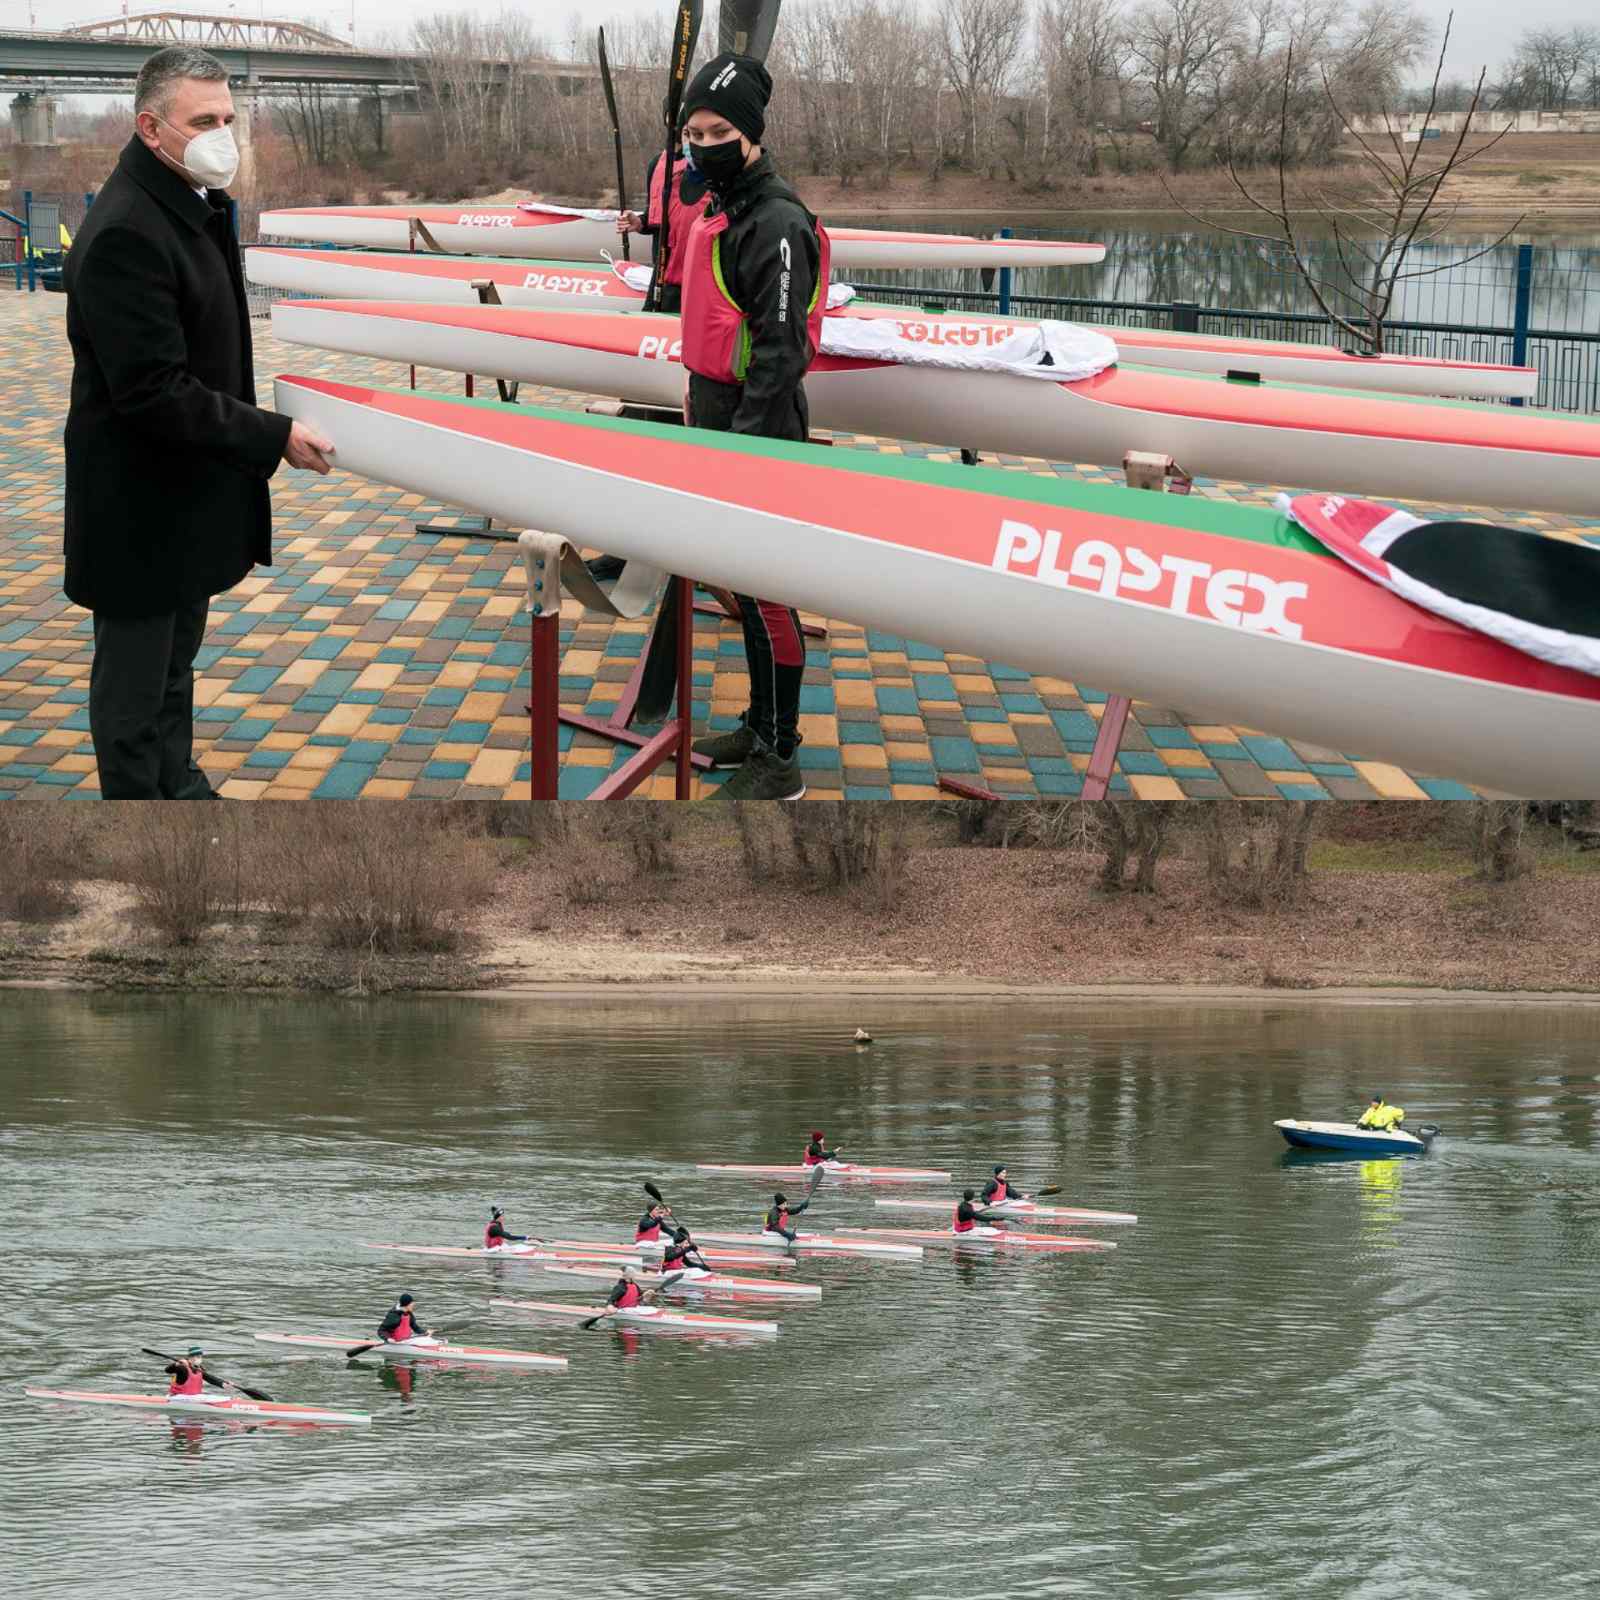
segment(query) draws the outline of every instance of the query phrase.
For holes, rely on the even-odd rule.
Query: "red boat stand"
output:
[[[1107,796],[1133,703],[1127,695],[1111,694],[1105,704],[1084,781],[1082,798],[1087,801],[1103,801]],[[1166,493],[1168,479],[1172,484],[1171,493],[1189,494],[1194,480],[1169,456],[1145,452],[1127,452],[1123,462],[1128,487]],[[941,777],[938,788],[963,798],[998,801],[1005,797],[983,787]]]

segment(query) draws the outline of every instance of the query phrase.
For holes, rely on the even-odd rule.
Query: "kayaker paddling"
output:
[[[803,1158],[803,1165],[807,1168],[831,1162],[836,1162],[841,1159],[840,1151],[827,1149],[823,1132],[813,1130]]]
[[[640,1272],[635,1266],[630,1265],[623,1268],[622,1273],[607,1299],[606,1306],[614,1310],[629,1310],[642,1304],[645,1296],[640,1280]]]
[[[661,1269],[663,1275],[674,1271],[711,1273],[711,1269],[693,1240],[687,1228],[679,1227],[673,1231],[672,1239],[663,1253]]]
[[[402,1342],[430,1336],[430,1330],[421,1323],[416,1313],[414,1297],[408,1293],[402,1293],[377,1330],[380,1342]]]
[[[954,1212],[953,1228],[956,1233],[967,1233],[977,1228],[979,1224],[979,1206],[975,1203],[976,1191],[972,1188],[966,1188]]]
[[[1358,1129],[1385,1132],[1398,1129],[1404,1122],[1406,1114],[1402,1108],[1387,1103],[1382,1095],[1374,1093],[1366,1109],[1355,1124]]]
[[[528,1242],[529,1236],[509,1233],[505,1226],[505,1213],[503,1207],[495,1206],[491,1208],[491,1220],[485,1229],[484,1240],[484,1249],[489,1250],[503,1249],[508,1244]]]
[[[193,1344],[183,1356],[174,1358],[164,1370],[171,1380],[167,1393],[169,1397],[186,1397],[202,1395],[205,1385],[202,1347]]]
[[[774,1195],[773,1204],[764,1217],[763,1231],[768,1234],[779,1234],[792,1244],[797,1241],[799,1235],[792,1225],[791,1218],[809,1209],[810,1198],[792,1205],[781,1191]]]
[[[636,1243],[656,1244],[660,1242],[663,1229],[671,1236],[677,1232],[672,1220],[671,1208],[659,1200],[650,1205],[637,1224],[634,1238]]]
[[[994,1174],[992,1180],[986,1185],[982,1193],[982,1203],[984,1207],[991,1207],[1013,1200],[1026,1200],[1030,1198],[1012,1183],[1006,1166],[1000,1165],[993,1168]]]

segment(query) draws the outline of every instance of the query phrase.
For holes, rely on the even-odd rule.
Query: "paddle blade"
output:
[[[240,1384],[229,1385],[249,1398],[256,1401],[268,1403],[274,1403],[271,1396],[264,1391]]]
[[[665,1204],[661,1192],[657,1186],[651,1181],[645,1181],[643,1187],[646,1193],[658,1204]]]
[[[819,1163],[815,1168],[808,1187],[806,1197],[808,1202],[814,1197],[825,1175],[825,1167]]]
[[[763,62],[769,53],[779,15],[781,0],[722,0],[719,22],[719,50],[752,57]]]
[[[353,1359],[378,1346],[383,1341],[372,1341],[350,1349],[345,1352],[347,1359]]]
[[[1061,1185],[1048,1185],[1036,1191],[1036,1197],[1046,1197],[1060,1194],[1062,1191]]]

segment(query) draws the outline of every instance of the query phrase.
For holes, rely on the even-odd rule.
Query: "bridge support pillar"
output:
[[[55,127],[55,119],[58,102],[49,95],[24,91],[13,97],[11,108],[12,136],[16,145],[34,147],[54,147],[58,143]]]
[[[258,108],[257,100],[259,85],[252,77],[234,84],[232,91],[236,116],[233,130],[240,157],[239,171],[231,190],[240,197],[252,195],[255,189],[256,169],[254,142],[254,121]]]

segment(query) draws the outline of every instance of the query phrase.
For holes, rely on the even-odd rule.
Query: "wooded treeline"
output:
[[[932,181],[951,169],[1047,191],[1105,171],[1181,170],[1225,161],[1248,166],[1275,156],[1280,88],[1290,62],[1292,109],[1302,159],[1324,161],[1340,135],[1324,78],[1347,116],[1396,106],[1408,74],[1426,52],[1432,29],[1410,0],[789,0],[770,60],[776,83],[767,141],[793,171],[830,176],[845,184],[882,185],[897,171],[919,171]],[[430,108],[406,153],[440,191],[527,173],[548,189],[597,190],[608,174],[609,131],[599,84],[550,73],[551,62],[596,59],[595,28],[586,18],[555,39],[515,13],[492,19],[442,12],[417,23],[405,45],[423,58],[418,81]],[[608,22],[607,40],[627,146],[640,160],[659,140],[668,28],[660,19]],[[329,117],[321,107],[282,103],[279,118],[308,163],[327,166]],[[355,116],[344,115],[346,159],[371,166],[378,153]],[[504,64],[510,86],[490,89],[480,66],[485,60]]]

